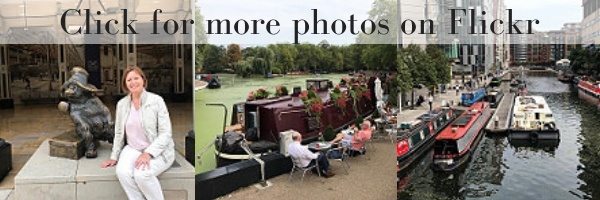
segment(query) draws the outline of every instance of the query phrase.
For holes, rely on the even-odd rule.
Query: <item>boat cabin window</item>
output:
[[[411,143],[414,147],[415,145],[420,143],[422,139],[421,135],[423,134],[423,130],[421,131],[420,131],[414,134],[411,138]]]
[[[450,154],[457,154],[458,152],[457,145],[456,147],[456,142],[452,140],[439,140],[434,143],[434,153],[437,154],[447,155]]]
[[[535,119],[538,120],[540,119],[540,113],[535,113]]]
[[[307,90],[309,90],[313,89],[318,91],[327,90],[328,88],[328,84],[329,80],[325,79],[316,79],[314,80],[307,80],[306,82],[306,86]]]
[[[463,94],[463,98],[467,100],[471,100],[473,98],[473,94]]]
[[[551,118],[554,116],[551,114],[545,114],[545,117],[547,118]]]
[[[316,87],[314,82],[307,82],[307,90],[317,90],[317,85]]]

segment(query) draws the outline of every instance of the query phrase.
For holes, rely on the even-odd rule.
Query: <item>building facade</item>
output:
[[[554,62],[558,61],[567,57],[565,53],[565,42],[564,44],[565,38],[565,34],[563,30],[555,30],[551,31],[548,31],[547,34],[550,44],[550,60]]]
[[[581,45],[581,27],[580,23],[565,23],[563,26],[562,30],[565,34],[565,54],[566,56],[570,55],[571,51]]]
[[[581,23],[581,43],[585,46],[600,44],[600,3],[596,0],[582,0],[583,14],[583,19]]]
[[[504,1],[502,0],[495,1],[489,0],[437,0],[438,14],[436,19],[437,23],[438,34],[435,39],[437,44],[444,44],[444,50],[449,57],[457,60],[455,71],[464,72],[470,72],[476,74],[487,74],[493,66],[507,66],[508,55],[506,54],[511,50],[505,45],[509,43],[509,39],[506,34],[495,35],[486,30],[488,34],[476,34],[483,33],[482,26],[476,25],[475,30],[475,34],[471,34],[471,29],[470,25],[473,21],[478,24],[483,20],[489,22],[495,19],[505,20],[506,16]],[[461,11],[454,17],[461,17],[462,22],[456,26],[456,30],[457,34],[447,34],[452,32],[453,25],[452,12],[450,9],[467,9],[467,16],[462,15]],[[475,18],[469,18],[471,12],[474,12]],[[484,15],[482,11],[486,12]]]

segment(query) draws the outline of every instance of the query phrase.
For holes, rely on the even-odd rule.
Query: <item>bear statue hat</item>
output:
[[[69,80],[70,81],[72,81],[80,87],[86,90],[94,93],[102,91],[98,89],[93,85],[88,83],[88,79],[89,73],[84,69],[80,67],[74,67],[71,71],[71,76]]]

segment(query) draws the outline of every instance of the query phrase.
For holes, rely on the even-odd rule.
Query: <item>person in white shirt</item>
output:
[[[428,100],[430,109],[428,110],[431,111],[432,111],[432,107],[433,101],[434,100],[432,95],[429,95]]]
[[[306,146],[302,146],[300,142],[302,141],[302,135],[295,131],[292,135],[293,142],[288,146],[288,153],[293,157],[299,159],[300,163],[304,167],[313,166],[318,162],[319,169],[321,170],[321,174],[328,178],[336,175],[330,171],[329,166],[329,162],[324,154],[316,153],[312,153]]]

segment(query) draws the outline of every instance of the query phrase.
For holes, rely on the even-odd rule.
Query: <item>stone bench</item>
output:
[[[49,156],[49,145],[47,139],[40,146],[15,177],[14,199],[24,200],[33,199],[59,199],[63,200],[92,199],[127,199],[125,194],[115,174],[115,167],[105,168],[100,168],[100,164],[109,158],[111,151],[111,145],[103,142],[98,150],[98,158],[92,159],[82,158],[78,160],[73,160]],[[195,195],[194,168],[178,153],[176,153],[176,158],[172,167],[159,176],[159,179],[166,198],[170,200],[191,200],[195,199]]]

